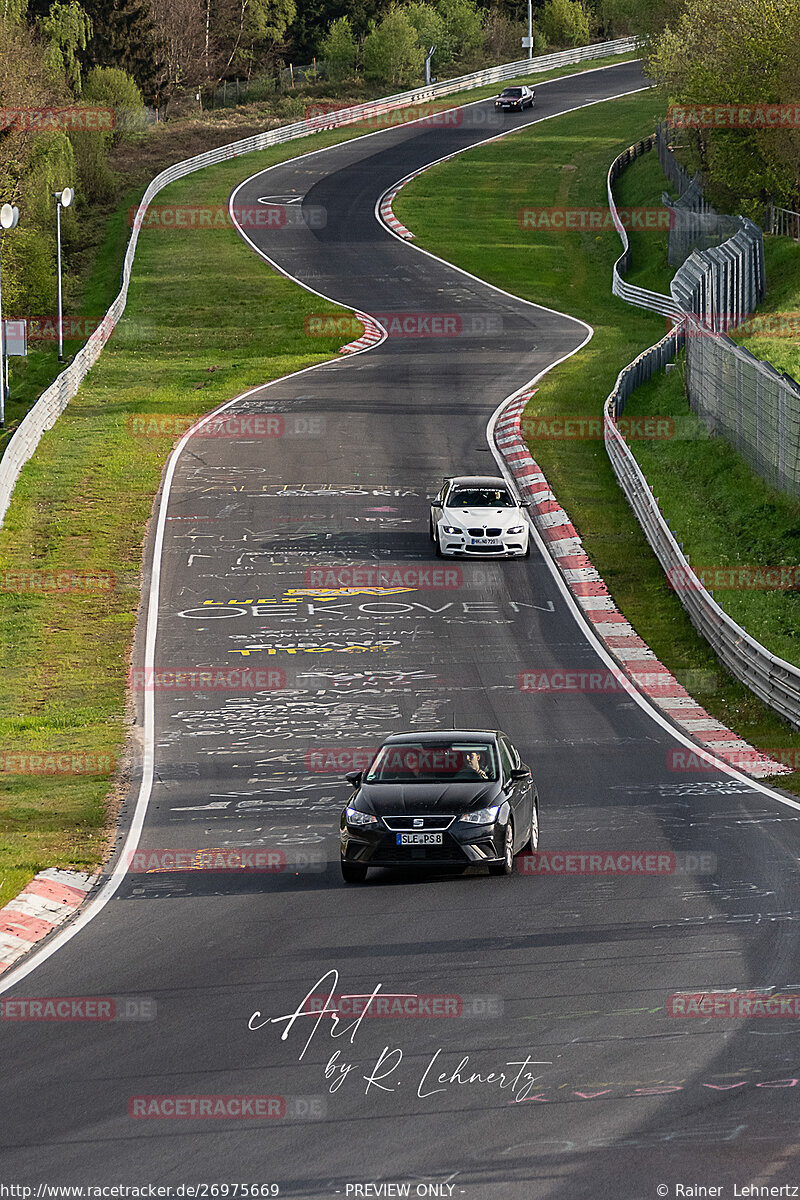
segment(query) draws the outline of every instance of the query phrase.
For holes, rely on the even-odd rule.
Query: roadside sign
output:
[[[23,319],[4,319],[5,351],[7,356],[27,356],[27,321]]]

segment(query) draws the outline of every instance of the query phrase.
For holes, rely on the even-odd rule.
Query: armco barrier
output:
[[[658,312],[665,316],[677,320],[680,316],[680,310],[675,300],[662,294],[626,283],[622,277],[627,270],[630,262],[630,245],[627,232],[619,216],[613,197],[613,185],[619,175],[630,163],[643,154],[649,152],[655,144],[656,135],[654,134],[627,149],[614,159],[608,171],[607,184],[609,207],[613,221],[623,245],[623,252],[614,264],[612,271],[612,293],[621,299],[636,306]]]
[[[344,126],[409,104],[441,97],[518,77],[545,72],[558,67],[635,51],[637,43],[635,37],[617,40],[517,61],[415,89],[380,100],[320,115],[271,130],[187,159],[164,170],[151,181],[139,205],[124,259],[121,289],[102,322],[66,369],[55,380],[26,415],[10,440],[0,463],[0,524],[5,517],[15,485],[24,464],[30,459],[44,432],[52,428],[96,360],[124,311],[140,227],[149,204],[163,188],[193,172],[230,159],[331,128]]]
[[[768,705],[800,729],[800,669],[774,655],[754,639],[721,608],[700,581],[693,578],[688,560],[670,529],[646,479],[616,424],[632,391],[675,357],[687,334],[699,345],[711,335],[693,313],[683,313],[670,332],[655,345],[642,353],[619,373],[614,389],[604,404],[604,441],[614,472],[653,550],[668,577],[691,581],[691,586],[679,588],[679,596],[695,628],[706,639],[727,669]],[[758,256],[745,228],[721,248],[692,256],[676,275],[676,282],[696,258],[710,260],[708,270],[712,275],[724,253],[729,264],[738,263],[736,287],[731,290],[742,310],[749,296],[757,303],[757,284],[763,285],[763,273],[750,285],[742,279],[741,263],[758,265]],[[610,181],[620,173],[614,170],[617,159],[609,172],[609,204],[626,251],[613,270],[624,260],[627,266],[628,239],[618,221]],[[654,294],[629,286],[623,299],[650,309],[654,305],[641,302]],[[687,303],[698,302],[700,292],[686,288]],[[637,156],[632,148],[619,157],[627,163]],[[708,284],[712,290],[725,285],[714,279]],[[673,283],[673,298],[682,290]]]

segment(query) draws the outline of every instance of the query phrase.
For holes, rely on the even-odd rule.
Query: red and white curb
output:
[[[353,354],[376,345],[383,339],[384,331],[378,322],[367,314],[356,312],[356,316],[364,324],[364,333],[356,340],[341,347],[337,353],[341,354]]]
[[[775,761],[750,745],[703,709],[659,660],[617,608],[603,580],[585,552],[579,535],[550,489],[544,474],[532,457],[520,431],[523,410],[537,389],[530,388],[517,396],[500,416],[495,427],[495,441],[512,472],[524,500],[529,501],[532,517],[564,579],[595,633],[618,662],[622,671],[650,701],[668,715],[675,724],[720,759],[755,778],[791,773],[791,768]]]
[[[99,879],[99,875],[53,868],[39,872],[20,893],[0,910],[0,973],[6,970],[30,950],[32,946],[43,939],[66,921],[84,901]]]
[[[402,179],[381,197],[378,209],[381,218],[392,231],[405,240],[413,240],[415,235],[403,225],[393,213],[392,204],[397,195],[407,184],[427,171],[433,166],[438,165],[456,157],[455,152],[439,160],[434,164],[430,164],[415,171]]]

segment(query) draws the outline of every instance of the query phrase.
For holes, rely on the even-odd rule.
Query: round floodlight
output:
[[[17,207],[6,203],[0,209],[0,227],[5,230],[12,229],[16,226],[19,218],[19,211]]]
[[[59,195],[59,200],[62,207],[69,207],[74,197],[74,191],[70,188],[64,188]]]

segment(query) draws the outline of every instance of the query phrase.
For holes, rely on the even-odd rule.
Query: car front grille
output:
[[[382,819],[390,831],[398,832],[445,831],[455,819],[455,815],[445,814],[417,816],[410,815],[384,816]]]
[[[486,528],[486,536],[491,537],[500,537],[502,532],[501,528]]]

